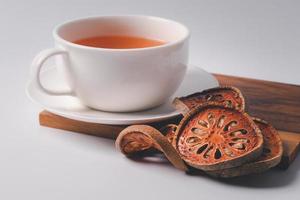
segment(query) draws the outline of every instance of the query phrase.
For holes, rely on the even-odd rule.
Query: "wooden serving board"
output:
[[[295,158],[296,154],[300,147],[300,86],[253,79],[214,74],[221,85],[237,86],[242,92],[246,99],[246,104],[247,112],[252,116],[259,117],[271,123],[279,132],[284,144],[284,155],[280,167],[283,168],[287,168]],[[55,128],[76,132],[97,136],[114,139],[118,136],[119,132],[127,126],[115,125],[108,125],[84,122],[73,120],[53,114],[47,111],[42,111],[39,116],[40,125]],[[180,116],[169,120],[151,124],[150,125],[158,128],[169,123],[177,123],[181,118]]]

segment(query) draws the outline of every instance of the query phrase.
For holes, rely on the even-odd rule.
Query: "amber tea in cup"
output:
[[[109,35],[105,36],[97,36],[84,38],[74,41],[72,41],[76,44],[93,47],[99,48],[120,49],[121,49],[144,48],[158,46],[165,44],[166,42],[161,41],[142,37],[131,36],[121,35]]]

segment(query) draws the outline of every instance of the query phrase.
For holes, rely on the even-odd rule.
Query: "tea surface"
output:
[[[86,46],[102,48],[119,49],[143,48],[150,47],[159,46],[165,44],[165,42],[146,38],[130,36],[111,36],[107,35],[109,36],[98,36],[94,37],[84,38],[74,41],[75,44],[78,44]]]

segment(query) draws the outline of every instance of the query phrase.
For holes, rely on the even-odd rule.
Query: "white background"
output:
[[[240,178],[229,181],[220,181],[201,176],[197,177],[189,176],[174,168],[167,163],[156,164],[129,160],[114,149],[113,142],[109,140],[41,127],[38,124],[38,113],[41,109],[29,101],[25,95],[25,84],[28,80],[30,62],[36,53],[45,48],[53,46],[51,31],[55,25],[66,20],[92,15],[135,14],[153,15],[177,20],[187,25],[192,33],[190,53],[190,62],[202,67],[208,71],[290,83],[300,84],[299,72],[300,58],[300,1],[253,0],[243,1],[158,0],[136,0],[128,1],[123,0],[68,1],[50,0],[2,1],[0,3],[0,102],[1,108],[0,113],[0,199],[6,200],[15,199],[45,200],[56,199],[153,199],[157,198],[164,199],[267,199],[299,198],[300,169],[300,158],[287,171],[273,170],[262,175]]]

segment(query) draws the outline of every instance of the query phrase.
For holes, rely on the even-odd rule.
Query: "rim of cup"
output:
[[[190,37],[190,32],[188,28],[186,26],[179,22],[172,20],[154,16],[142,15],[100,15],[97,16],[90,16],[66,21],[60,24],[56,25],[52,33],[55,40],[56,40],[66,45],[73,47],[89,50],[113,51],[127,52],[130,51],[141,51],[154,50],[167,47],[174,46],[186,40]],[[59,31],[63,26],[74,23],[91,19],[104,18],[119,18],[122,17],[128,17],[145,18],[149,18],[153,20],[155,20],[169,22],[173,23],[183,28],[184,32],[184,36],[180,37],[180,39],[178,39],[172,42],[168,42],[164,44],[157,46],[146,47],[140,48],[120,49],[116,48],[117,49],[95,47],[87,46],[82,45],[74,43],[62,38],[59,34]]]

